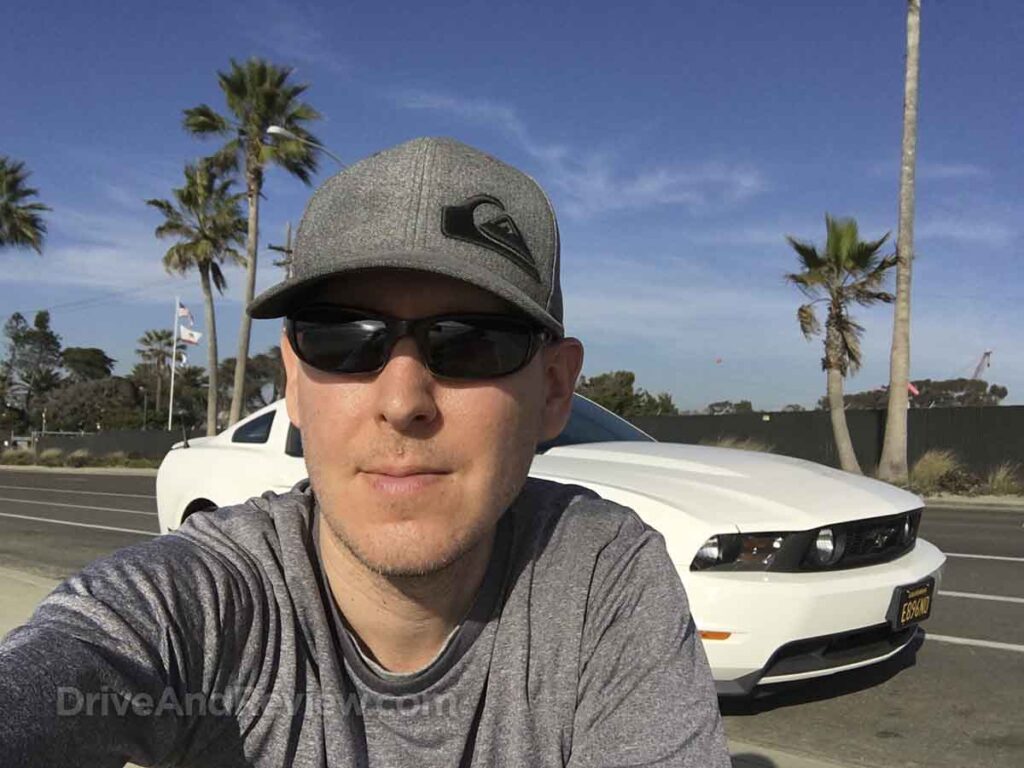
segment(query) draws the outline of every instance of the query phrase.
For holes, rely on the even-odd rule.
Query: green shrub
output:
[[[129,457],[123,465],[129,468],[144,468],[148,469],[153,468],[158,468],[161,460],[138,457],[134,458]]]
[[[128,458],[125,452],[121,451],[116,451],[107,454],[99,458],[94,464],[98,466],[113,467],[122,467],[126,465]]]
[[[65,457],[64,465],[68,467],[84,467],[93,465],[93,458],[91,453],[86,449],[77,449]]]
[[[982,480],[977,475],[962,467],[957,467],[942,475],[938,482],[938,490],[943,493],[959,495],[975,495],[982,489]]]
[[[984,487],[984,492],[995,495],[1013,495],[1024,494],[1024,482],[1022,482],[1021,465],[1016,463],[1007,461],[1002,463],[988,473]]]
[[[735,436],[725,435],[720,436],[716,439],[704,440],[699,444],[715,447],[728,448],[752,451],[769,453],[773,452],[774,448],[772,444],[766,443],[752,437],[741,438]]]
[[[29,449],[6,449],[0,455],[0,464],[18,466],[27,466],[35,464],[35,452]]]
[[[50,448],[43,451],[39,454],[37,463],[42,466],[51,467],[59,467],[63,465],[63,451],[58,448]]]
[[[910,487],[914,492],[927,495],[937,493],[940,489],[940,480],[951,471],[961,468],[961,464],[953,452],[949,450],[932,449],[923,454],[913,466],[910,471]]]

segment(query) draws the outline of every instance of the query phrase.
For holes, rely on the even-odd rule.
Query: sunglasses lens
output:
[[[432,372],[442,377],[473,379],[492,378],[513,372],[526,363],[532,346],[533,331],[527,323],[511,318],[496,317],[492,318],[443,319],[433,323],[427,332],[428,359],[426,363]]]
[[[312,317],[294,319],[294,338],[298,355],[308,364],[321,371],[341,373],[358,373],[376,371],[384,364],[387,350],[387,330],[384,321],[364,318],[326,318]]]

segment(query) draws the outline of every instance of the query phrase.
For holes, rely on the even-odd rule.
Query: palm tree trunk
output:
[[[839,343],[838,333],[829,321],[826,332],[826,359],[827,389],[833,433],[841,469],[856,474],[862,474],[853,446],[846,419],[843,394],[843,374],[837,364]]]
[[[908,389],[910,357],[910,295],[912,274],[919,66],[920,20],[920,0],[907,0],[907,49],[905,79],[905,92],[898,224],[896,296],[890,362],[890,377],[885,435],[878,473],[879,478],[886,481],[905,484],[908,478],[907,431]]]
[[[210,278],[210,269],[208,265],[200,265],[200,274],[204,296],[206,332],[208,340],[207,368],[208,374],[207,417],[207,436],[214,436],[217,431],[218,396],[217,382],[218,370],[218,360],[216,326],[214,304]]]
[[[250,170],[247,174],[248,227],[247,242],[247,277],[245,297],[243,306],[233,383],[232,395],[229,418],[229,425],[236,423],[240,419],[245,395],[245,376],[249,351],[251,328],[251,319],[246,311],[254,296],[255,289],[257,261],[259,199],[261,183],[258,176]]]

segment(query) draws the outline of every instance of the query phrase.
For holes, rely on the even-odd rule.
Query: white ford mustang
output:
[[[664,535],[669,553],[683,580],[720,695],[745,695],[758,685],[817,677],[880,662],[912,643],[919,622],[929,616],[945,558],[935,546],[916,537],[924,502],[919,497],[884,483],[794,458],[729,449],[659,442],[588,399],[576,396],[569,425],[558,439],[540,446],[531,467],[532,476],[584,486],[632,509]],[[269,490],[284,492],[306,476],[299,433],[288,420],[283,401],[277,401],[217,436],[177,444],[163,460],[156,483],[161,532],[174,530],[193,512],[240,502]]]

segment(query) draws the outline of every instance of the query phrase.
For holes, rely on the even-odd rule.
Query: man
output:
[[[281,347],[287,374],[287,415],[301,431],[309,478],[289,493],[192,516],[176,532],[98,561],[60,586],[0,647],[0,763],[4,766],[118,766],[128,759],[141,764],[200,766],[450,766],[729,765],[713,685],[680,582],[660,537],[632,512],[581,488],[526,478],[537,443],[556,437],[567,421],[584,349],[563,332],[557,225],[547,197],[530,177],[451,139],[418,139],[372,157],[329,179],[312,197],[297,234],[291,277],[254,300],[252,317],[286,317]]]

